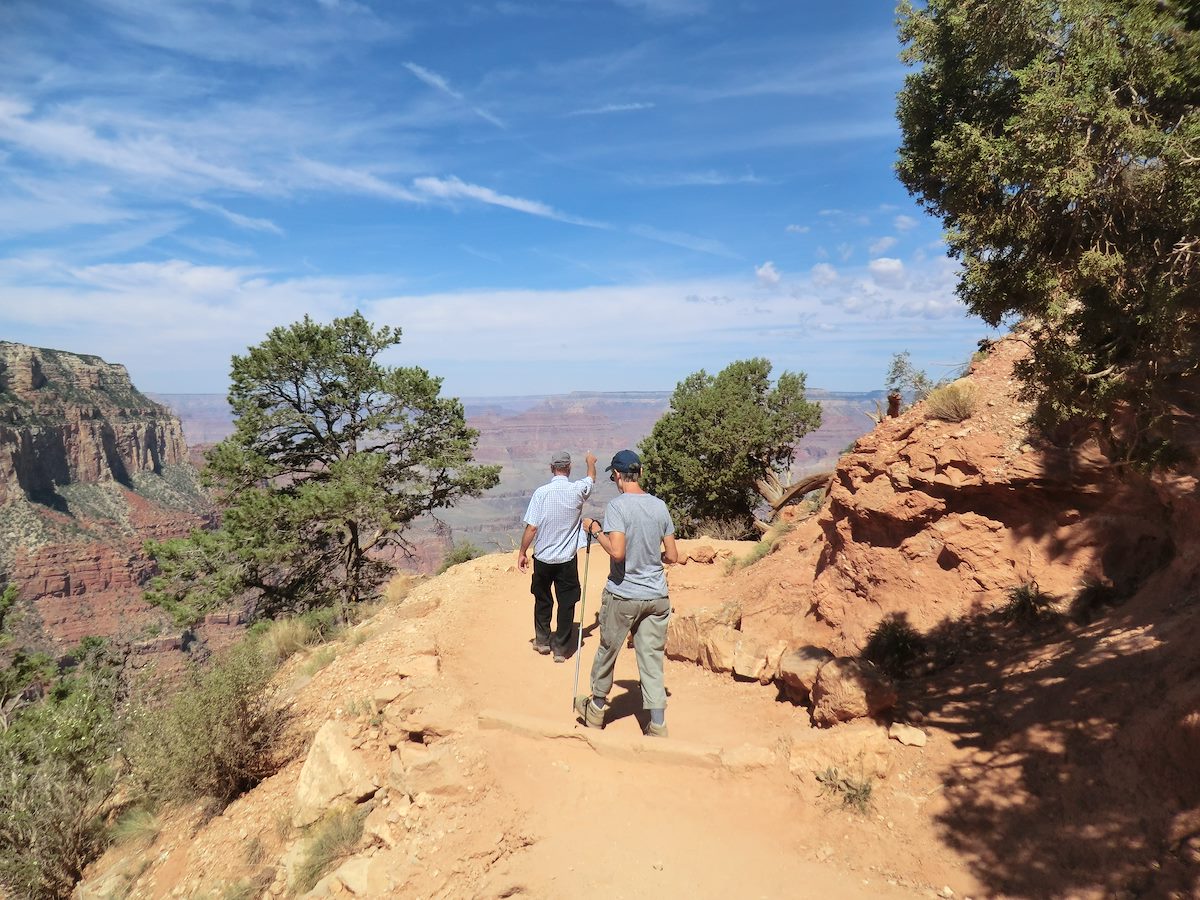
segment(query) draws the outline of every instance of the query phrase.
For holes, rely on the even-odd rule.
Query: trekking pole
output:
[[[590,559],[590,549],[593,537],[589,529],[586,542],[584,575],[580,601],[580,610],[573,692],[572,697],[572,704],[574,709],[574,700],[578,692],[578,685],[580,672],[583,625],[585,614],[585,608],[587,583]]]

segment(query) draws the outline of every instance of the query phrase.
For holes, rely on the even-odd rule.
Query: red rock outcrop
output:
[[[0,503],[19,496],[36,500],[54,493],[55,485],[112,481],[128,484],[135,473],[160,473],[164,465],[186,462],[187,450],[178,419],[135,389],[124,366],[106,363],[100,358],[0,341]]]
[[[924,404],[879,425],[839,460],[829,497],[821,513],[786,538],[781,549],[753,568],[738,584],[744,611],[743,630],[773,638],[784,634],[792,645],[817,644],[839,654],[856,653],[875,624],[888,613],[901,614],[921,632],[943,620],[998,606],[1014,586],[1036,583],[1040,590],[1064,600],[1078,592],[1085,579],[1113,586],[1127,597],[1179,552],[1180,519],[1195,514],[1194,481],[1175,475],[1155,481],[1131,477],[1091,439],[1069,450],[1039,439],[1028,424],[1032,406],[1019,399],[1012,365],[1027,352],[1021,340],[1000,341],[969,375],[976,395],[976,411],[962,423],[929,418]]]
[[[212,520],[212,512],[197,484],[178,419],[135,389],[125,368],[94,357],[0,341],[0,522],[4,540],[0,548],[0,581],[15,584],[23,607],[35,615],[24,617],[21,640],[49,649],[66,649],[87,635],[100,635],[132,641],[170,626],[163,612],[144,603],[141,593],[154,567],[142,550],[144,542],[182,536]]]

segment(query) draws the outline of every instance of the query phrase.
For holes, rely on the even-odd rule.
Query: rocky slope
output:
[[[134,388],[125,367],[94,357],[0,341],[0,539],[0,570],[4,581],[17,585],[22,615],[8,617],[22,642],[61,652],[86,635],[119,636],[126,641],[145,639],[153,647],[167,624],[163,616],[141,600],[141,588],[152,569],[142,550],[145,540],[182,536],[211,519],[211,511],[186,456],[188,452],[178,418]],[[182,640],[176,635],[165,641],[178,647]]]
[[[1094,439],[1067,450],[1032,433],[1011,372],[1024,347],[1016,339],[1002,342],[971,371],[976,408],[963,422],[942,422],[921,405],[864,437],[840,460],[828,501],[757,563],[725,573],[720,557],[748,549],[702,541],[684,545],[686,563],[668,573],[675,616],[668,636],[671,739],[641,738],[637,678],[626,651],[603,733],[572,727],[565,709],[571,672],[528,652],[528,584],[505,555],[458,566],[366,624],[334,662],[311,678],[289,666],[280,682],[300,728],[296,750],[283,770],[208,824],[173,820],[150,850],[119,848],[95,868],[81,898],[121,888],[131,896],[193,895],[240,885],[256,897],[302,895],[294,876],[314,844],[317,819],[347,805],[364,816],[364,833],[307,896],[785,896],[801,883],[813,896],[1200,897],[1200,543],[1195,472],[1185,468],[1146,477],[1117,464]],[[852,660],[885,615],[912,626],[928,644],[910,672],[863,699],[849,689],[867,665]],[[1053,605],[1024,625],[1002,614],[1012,588],[1036,584]],[[869,817],[833,810],[828,797],[866,789]],[[866,700],[855,723],[835,725],[848,703]],[[825,695],[844,692],[835,711],[817,697],[829,671]],[[604,578],[592,559],[589,598]],[[814,708],[787,701],[812,692]],[[585,627],[587,663],[595,631]]]

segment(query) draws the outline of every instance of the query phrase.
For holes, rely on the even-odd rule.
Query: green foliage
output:
[[[1125,409],[1134,417],[1129,453],[1144,441],[1169,437],[1171,392],[1200,365],[1196,347],[1200,316],[1200,235],[1200,7],[1182,0],[1016,0],[1004,3],[930,0],[921,6],[903,0],[898,11],[905,60],[914,66],[899,99],[898,115],[904,135],[897,168],[902,181],[945,225],[950,252],[965,262],[957,292],[971,310],[994,326],[1011,319],[1025,319],[1032,356],[1020,372],[1039,404],[1038,420],[1048,424],[1087,414],[1113,425],[1116,412]]]
[[[463,541],[456,544],[445,556],[438,570],[438,574],[443,573],[452,566],[483,556],[484,551],[469,541]]]
[[[1057,614],[1054,608],[1055,598],[1041,591],[1035,581],[1013,587],[1008,592],[1009,599],[1001,611],[1002,618],[1010,622],[1025,625],[1052,618]]]
[[[5,617],[16,602],[18,598],[18,587],[14,584],[8,584],[0,594],[0,630],[3,630],[5,623]]]
[[[925,398],[934,387],[934,383],[924,371],[916,369],[911,362],[911,354],[907,350],[893,356],[885,381],[885,386],[888,391],[908,396],[911,402],[917,402]]]
[[[147,596],[189,622],[249,589],[257,592],[260,615],[337,605],[346,619],[348,606],[373,595],[390,569],[378,559],[381,552],[396,546],[407,548],[403,531],[420,515],[478,494],[498,483],[499,467],[471,465],[477,432],[467,426],[460,401],[440,396],[441,380],[416,367],[392,368],[381,365],[375,357],[400,342],[400,331],[386,326],[376,329],[358,312],[325,326],[310,319],[272,330],[262,343],[233,358],[229,401],[236,417],[235,433],[208,452],[206,473],[224,509],[221,528],[149,547],[163,571]]]
[[[677,385],[668,410],[640,445],[644,469],[642,487],[666,501],[681,536],[693,535],[705,520],[743,522],[748,534],[760,499],[755,483],[770,474],[786,471],[797,443],[804,435],[820,426],[821,405],[805,401],[805,375],[783,371],[772,388],[770,361],[757,358],[732,363],[714,377],[702,370],[691,375]]]
[[[835,767],[829,767],[823,771],[816,773],[815,777],[821,785],[821,794],[841,798],[842,805],[860,814],[867,814],[871,807],[873,785],[870,779],[865,777],[855,779],[842,773]]]
[[[0,729],[6,729],[11,725],[14,715],[23,707],[36,700],[42,686],[50,682],[57,669],[52,659],[43,652],[30,653],[22,648],[14,652],[0,672]]]
[[[117,743],[114,716],[116,682],[115,671],[84,667],[58,680],[43,699],[18,711],[6,730],[0,733],[0,868],[0,885],[10,896],[26,898],[59,898],[68,896],[86,865],[101,853],[107,842],[105,818],[112,804],[117,779],[107,764]]]
[[[876,665],[879,669],[892,678],[903,678],[909,675],[912,667],[925,651],[925,643],[918,632],[910,625],[902,614],[888,614],[873,628],[861,653],[862,657]]]
[[[970,418],[975,409],[975,395],[973,387],[969,383],[953,382],[936,388],[926,396],[924,409],[926,417],[949,422],[960,422]]]
[[[334,864],[354,850],[362,835],[364,822],[370,807],[363,806],[358,808],[345,808],[334,811],[316,825],[314,831],[308,842],[305,855],[297,867],[293,879],[292,888],[297,895],[307,893]]]
[[[217,660],[205,671],[191,670],[186,683],[165,703],[156,707],[146,703],[133,710],[127,752],[135,778],[147,796],[156,801],[179,803],[209,797],[224,805],[276,771],[275,745],[286,721],[277,705],[270,682],[273,669],[256,641],[242,641]]]

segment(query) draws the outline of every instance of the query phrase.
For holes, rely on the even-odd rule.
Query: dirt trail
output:
[[[505,727],[480,731],[496,788],[509,798],[534,843],[500,863],[490,877],[491,886],[501,893],[507,883],[537,897],[569,894],[582,897],[901,897],[933,894],[900,886],[918,881],[886,870],[886,851],[864,845],[872,831],[882,831],[885,844],[895,837],[876,817],[863,817],[814,799],[815,789],[800,791],[787,766],[783,747],[794,732],[810,730],[807,711],[776,700],[773,689],[715,674],[686,663],[667,662],[669,738],[663,741],[641,736],[641,701],[633,651],[621,652],[607,727],[594,746],[568,735],[584,732],[571,711],[575,659],[559,665],[531,651],[532,606],[527,577],[516,572],[511,559],[497,556],[475,562],[458,580],[455,602],[443,603],[444,625],[437,638],[443,676],[471,708],[526,727],[523,734]],[[677,604],[720,603],[721,566],[692,565],[671,569],[671,588]],[[607,572],[607,556],[594,548],[588,581],[579,691],[587,692],[588,672],[599,639],[592,626]],[[932,860],[926,884],[944,884],[954,868]],[[698,758],[706,748],[721,748],[728,761]]]
[[[626,649],[619,658],[609,726],[601,732],[576,724],[571,706],[575,660],[560,664],[533,652],[529,579],[516,571],[512,555],[493,555],[457,566],[383,608],[333,645],[293,656],[278,673],[282,696],[291,716],[294,747],[284,768],[211,819],[189,806],[175,814],[147,847],[116,846],[92,868],[78,898],[297,897],[296,866],[309,852],[314,830],[293,823],[310,747],[321,729],[334,726],[355,749],[353,771],[370,773],[379,789],[371,799],[364,837],[333,861],[308,897],[344,896],[437,898],[570,897],[597,898],[985,897],[965,857],[948,849],[929,816],[941,799],[941,770],[952,747],[940,737],[921,750],[885,741],[887,781],[874,781],[870,810],[861,815],[822,794],[813,772],[825,768],[820,749],[855,737],[855,725],[815,733],[806,710],[777,700],[774,689],[667,660],[669,739],[643,737],[635,655]],[[720,604],[729,583],[721,566],[691,564],[668,571],[673,601],[677,609]],[[579,689],[584,692],[598,639],[592,627],[608,566],[603,552],[592,550]],[[797,735],[809,754],[798,764],[791,749]],[[877,725],[862,725],[856,734],[880,740]]]

